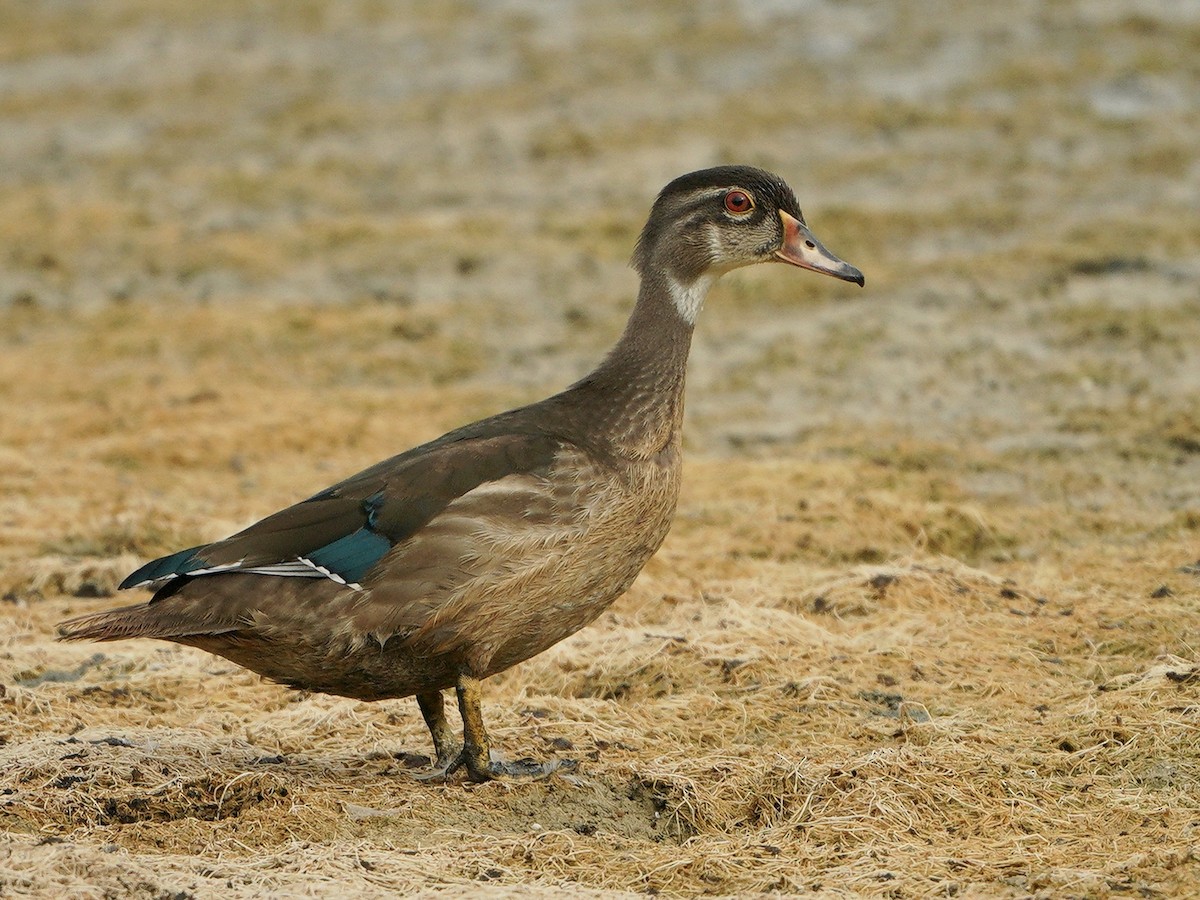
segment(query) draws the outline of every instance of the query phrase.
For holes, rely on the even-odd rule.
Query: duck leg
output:
[[[559,769],[573,769],[578,763],[574,760],[556,760],[540,763],[527,759],[511,763],[495,761],[491,758],[490,740],[483,721],[481,706],[481,680],[465,674],[460,676],[455,689],[464,729],[464,742],[460,749],[446,719],[443,699],[440,691],[417,695],[418,704],[432,735],[437,754],[437,762],[430,772],[416,776],[419,781],[442,782],[459,769],[465,767],[469,780],[480,782],[496,779],[540,779]]]
[[[465,674],[460,676],[456,688],[457,699],[464,726],[464,746],[458,759],[449,771],[453,771],[459,764],[466,767],[469,779],[479,782],[500,778],[521,778],[532,779],[543,778],[560,768],[573,768],[576,763],[572,760],[554,760],[544,763],[538,763],[532,760],[522,760],[511,763],[496,761],[491,758],[490,741],[483,720],[481,708],[481,684],[478,679]]]
[[[440,773],[446,773],[459,757],[461,749],[446,717],[443,696],[439,690],[417,695],[417,702],[432,737],[436,755],[435,770]]]
[[[494,770],[490,752],[490,740],[483,721],[481,706],[482,691],[480,680],[465,674],[460,676],[456,688],[456,694],[464,730],[464,744],[460,760],[466,767],[470,778],[475,781],[485,781],[493,778],[500,773]]]

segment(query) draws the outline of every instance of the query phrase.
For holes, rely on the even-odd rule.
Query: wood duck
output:
[[[762,262],[782,262],[864,285],[862,272],[831,254],[808,229],[793,192],[779,177],[753,167],[725,166],[684,174],[661,190],[631,258],[641,280],[637,301],[621,339],[592,373],[553,397],[464,426],[364,470],[221,541],[176,552],[138,568],[119,587],[152,587],[150,602],[71,619],[58,625],[59,638],[71,640],[161,639],[202,648],[291,687],[372,701],[415,695],[432,737],[437,760],[429,777],[443,779],[462,767],[471,780],[547,774],[555,765],[493,761],[481,711],[481,681],[549,648],[593,621],[627,589],[667,534],[679,494],[685,369],[696,317],[714,280],[732,269]],[[446,719],[442,691],[454,687],[463,724],[462,745]]]

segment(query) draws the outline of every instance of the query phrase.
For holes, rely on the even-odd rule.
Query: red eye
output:
[[[724,198],[724,205],[730,212],[742,214],[748,212],[752,209],[754,204],[748,195],[744,192],[740,190],[732,190],[727,193]]]

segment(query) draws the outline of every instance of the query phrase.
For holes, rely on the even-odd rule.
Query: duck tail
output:
[[[64,641],[79,641],[86,640],[109,641],[139,637],[160,637],[152,617],[147,615],[148,606],[143,603],[118,608],[99,613],[88,614],[63,621],[56,626],[57,638]]]

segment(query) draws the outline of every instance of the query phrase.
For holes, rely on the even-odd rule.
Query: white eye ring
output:
[[[724,206],[729,212],[740,215],[748,213],[754,209],[754,203],[749,194],[742,190],[738,189],[734,189],[727,192],[724,197]]]

